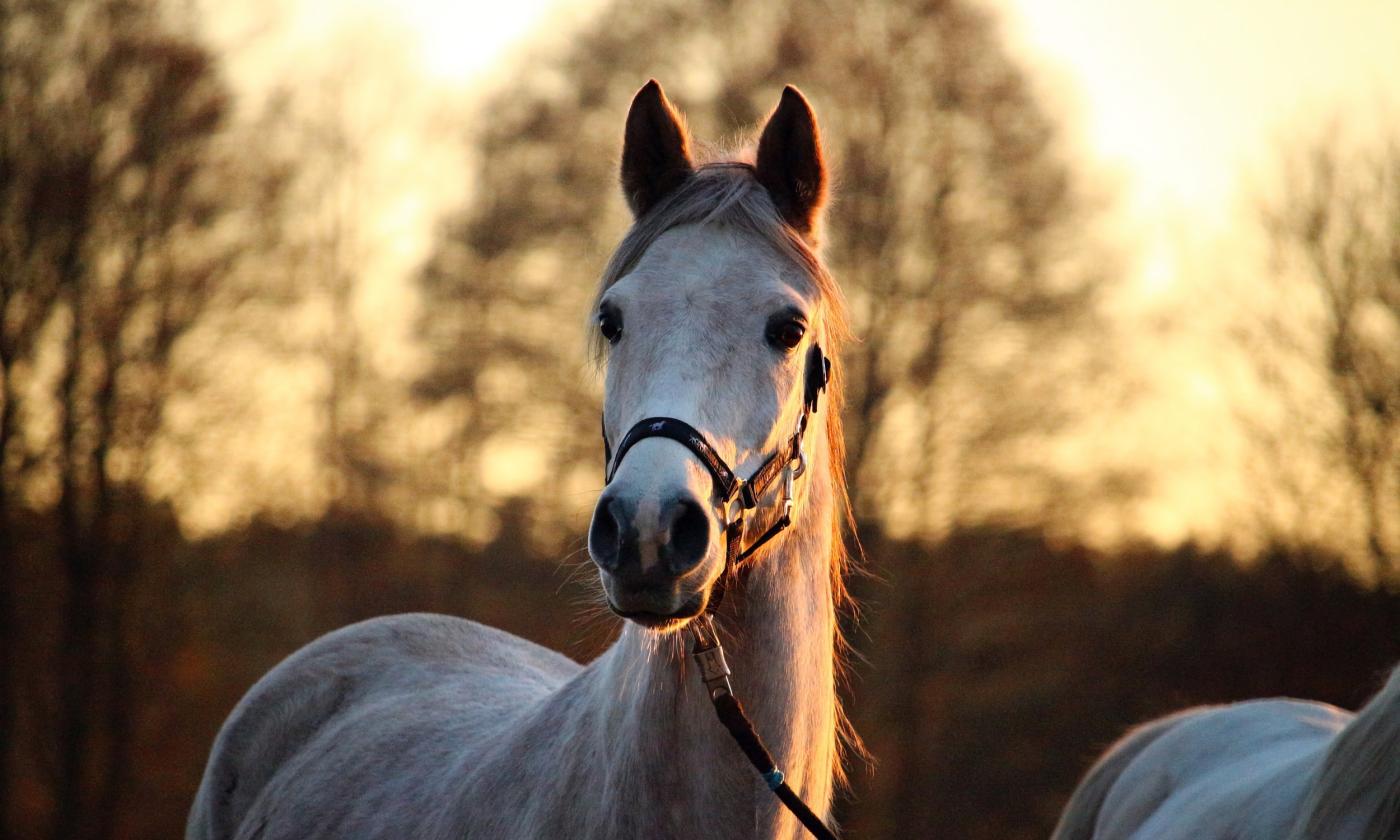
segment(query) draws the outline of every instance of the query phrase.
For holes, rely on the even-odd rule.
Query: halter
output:
[[[634,445],[647,438],[660,437],[675,441],[690,451],[710,474],[725,535],[726,557],[722,582],[739,570],[747,559],[791,524],[794,480],[805,472],[806,461],[802,446],[810,415],[817,410],[821,394],[828,384],[831,364],[817,343],[812,343],[805,360],[803,407],[794,432],[781,447],[767,458],[748,480],[740,479],[700,431],[682,420],[668,417],[650,417],[635,423],[623,437],[614,456],[604,425],[602,434],[605,453],[605,484],[610,483],[625,456]],[[745,535],[746,513],[757,508],[760,499],[779,475],[786,473],[780,500],[781,514],[774,524],[745,548],[742,544]],[[718,587],[710,609],[722,598],[723,589]]]
[[[706,611],[691,622],[692,653],[718,718],[771,790],[813,836],[821,840],[835,840],[834,834],[790,787],[732,691],[730,671],[711,614],[723,597],[725,583],[756,551],[791,525],[794,480],[805,472],[806,462],[802,444],[811,414],[815,412],[830,379],[831,362],[814,341],[805,358],[803,407],[794,432],[781,447],[767,458],[747,481],[739,478],[699,430],[682,420],[666,417],[650,417],[637,422],[624,436],[614,456],[603,421],[602,434],[605,452],[605,484],[610,483],[627,452],[640,441],[652,437],[668,438],[682,445],[694,455],[711,475],[726,541],[725,569],[715,586]],[[759,506],[759,500],[781,472],[785,474],[779,519],[744,549],[745,514]]]

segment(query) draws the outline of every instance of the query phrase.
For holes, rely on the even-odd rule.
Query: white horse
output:
[[[635,221],[605,270],[596,301],[600,349],[607,345],[605,439],[614,444],[641,418],[661,416],[695,431],[698,443],[644,435],[610,459],[612,475],[594,513],[589,543],[611,609],[629,618],[614,646],[587,666],[503,632],[458,618],[420,614],[378,618],[336,631],[298,651],[262,678],[239,703],[217,737],[187,827],[189,840],[220,838],[794,838],[802,832],[716,720],[707,691],[685,653],[683,628],[712,607],[733,667],[733,683],[791,787],[824,819],[839,772],[843,722],[836,689],[841,649],[836,613],[845,598],[841,533],[847,510],[835,384],[817,412],[810,409],[812,360],[837,350],[847,330],[842,297],[814,253],[826,181],[816,120],[801,93],[787,87],[749,160],[696,165],[683,123],[653,80],[636,95],[627,119],[621,177]],[[792,526],[758,549],[737,574],[725,527],[750,500],[749,546],[778,519],[789,501]],[[724,492],[702,446],[745,479],[782,453],[755,500]]]
[[[1285,699],[1260,700],[1189,710],[1151,722],[1127,734],[1096,762],[1072,797],[1051,840],[1380,840],[1400,839],[1400,670],[1396,668],[1386,686],[1356,715],[1325,704]]]

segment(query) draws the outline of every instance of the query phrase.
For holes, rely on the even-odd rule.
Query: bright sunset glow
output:
[[[1394,35],[1400,32],[1400,4],[1350,0],[1329,4],[1135,0],[994,0],[1008,44],[1066,133],[1070,152],[1110,201],[1106,223],[1124,258],[1121,304],[1141,319],[1192,294],[1192,282],[1214,282],[1201,273],[1232,273],[1258,250],[1250,207],[1263,179],[1272,176],[1278,140],[1342,113],[1352,131],[1364,132],[1395,113],[1400,97],[1400,62],[1394,55]],[[369,152],[364,243],[369,262],[358,296],[381,371],[402,379],[419,359],[411,335],[415,298],[413,274],[431,246],[435,219],[459,205],[470,186],[461,136],[437,129],[432,114],[469,111],[474,95],[507,79],[525,44],[566,31],[594,7],[594,0],[526,0],[505,4],[457,3],[441,0],[301,0],[279,10],[278,37],[260,40],[259,52],[230,59],[234,78],[256,88],[285,79],[268,71],[294,63],[336,76],[349,55],[362,78],[389,77],[401,94],[358,116],[378,137]],[[1242,491],[1215,474],[1237,445],[1217,438],[1229,421],[1210,359],[1189,347],[1151,347],[1139,361],[1152,389],[1111,431],[1128,459],[1147,458],[1161,480],[1137,517],[1138,527],[1165,541],[1212,526],[1225,495]],[[214,9],[209,27],[237,30],[245,9]],[[518,459],[513,480],[524,486],[540,477],[530,459]],[[1148,454],[1136,444],[1156,430],[1170,430]],[[218,528],[224,515],[214,514],[205,525]],[[510,448],[495,447],[492,464]]]
[[[509,47],[525,38],[532,31],[543,24],[565,4],[565,0],[516,0],[506,3],[454,2],[450,0],[411,0],[407,3],[388,0],[368,0],[378,4],[386,14],[400,14],[403,22],[417,35],[419,57],[426,74],[458,83],[471,81],[491,67]]]
[[[1098,156],[1129,173],[1135,209],[1147,217],[1173,204],[1214,224],[1222,223],[1234,198],[1240,172],[1256,174],[1281,130],[1340,114],[1383,116],[1400,104],[1400,60],[1395,49],[1400,32],[1400,4],[1364,0],[1263,2],[1203,0],[1162,3],[1149,0],[1002,0],[1012,15],[1007,29],[1044,57],[1051,72],[1066,72],[1069,90],[1060,92],[1069,104],[1082,106],[1083,123],[1078,127]]]
[[[1400,0],[26,0],[0,10],[0,820],[5,838],[352,837],[794,836],[787,803],[817,839],[834,817],[843,836],[1025,840],[1133,832],[1097,806],[1144,780],[1190,782],[1146,823],[1204,839],[1243,827],[1230,802],[1269,798],[1255,833],[1393,837],[1400,750],[1400,62]],[[1284,792],[1235,784],[1279,763],[1283,743],[1299,784]]]
[[[1067,128],[1087,141],[1092,155],[1128,177],[1133,210],[1149,218],[1170,208],[1204,216],[1217,225],[1229,214],[1241,171],[1249,172],[1285,125],[1343,111],[1382,115],[1400,106],[1400,64],[1395,45],[1400,33],[1400,4],[1363,0],[1340,0],[1334,3],[1188,0],[1168,4],[1146,0],[996,0],[1006,14],[1005,30],[1031,49],[1030,62],[1044,69],[1040,80],[1057,102],[1081,113]],[[429,77],[456,83],[473,83],[513,48],[568,11],[570,18],[590,5],[582,0],[521,0],[506,4],[458,3],[447,0],[355,0],[349,4],[302,0],[298,18],[308,29],[367,12],[397,21],[414,35],[416,57]]]

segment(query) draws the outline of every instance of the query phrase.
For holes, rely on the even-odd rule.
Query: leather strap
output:
[[[605,478],[605,483],[610,483],[617,468],[629,450],[642,440],[653,437],[661,437],[676,441],[692,452],[712,476],[717,494],[723,502],[728,502],[738,490],[740,482],[733,472],[699,431],[684,421],[667,417],[650,417],[640,421],[631,428],[622,440]]]

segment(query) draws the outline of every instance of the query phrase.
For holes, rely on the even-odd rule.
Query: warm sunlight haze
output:
[[[1400,237],[1400,0],[26,0],[0,4],[0,840],[266,837],[686,837],[1102,840],[1109,836],[1400,838]],[[1147,809],[1109,807],[1143,790],[1168,791]],[[1285,764],[1298,783],[1267,787]]]
[[[1395,113],[1400,96],[1400,61],[1394,53],[1395,33],[1400,32],[1400,4],[1356,0],[1322,5],[1294,0],[1284,3],[1001,0],[1002,27],[1039,92],[1068,115],[1065,124],[1071,153],[1097,179],[1111,206],[1105,224],[1121,250],[1128,280],[1115,294],[1128,317],[1150,319],[1217,275],[1232,273],[1259,254],[1257,236],[1246,228],[1256,194],[1276,164],[1275,141],[1291,131],[1315,127],[1346,112],[1352,133],[1365,133]],[[402,373],[420,362],[410,336],[416,296],[409,279],[425,257],[432,220],[471,189],[455,133],[438,129],[439,114],[470,111],[480,90],[527,69],[518,61],[533,40],[551,40],[565,23],[584,20],[594,4],[583,0],[524,0],[509,4],[455,3],[438,0],[358,0],[348,3],[302,0],[269,15],[251,7],[211,6],[210,29],[230,40],[237,78],[256,91],[286,79],[267,70],[293,60],[309,72],[370,81],[378,74],[402,90],[393,100],[375,101],[345,117],[381,136],[365,146],[363,233],[369,258],[378,264],[357,292],[380,363]],[[1140,363],[1156,383],[1137,406],[1104,431],[1109,449],[1130,460],[1146,457],[1159,481],[1153,494],[1135,505],[1138,530],[1163,541],[1195,534],[1218,538],[1222,512],[1242,488],[1220,474],[1220,464],[1236,457],[1236,443],[1216,431],[1228,422],[1209,357],[1190,345],[1160,346],[1145,336]],[[190,511],[192,527],[217,527],[249,500],[213,493]],[[537,458],[525,458],[506,479],[494,472],[485,482],[506,491],[538,481]],[[1176,432],[1145,451],[1138,442],[1166,428]],[[492,464],[520,445],[491,447]],[[246,34],[265,30],[274,37],[256,40]],[[348,74],[335,68],[353,54]],[[269,457],[284,459],[285,448],[272,448]],[[239,52],[242,39],[257,47]]]
[[[358,0],[388,15],[399,15],[417,42],[417,54],[426,76],[463,84],[475,81],[478,77],[489,73],[490,69],[510,48],[526,38],[532,31],[548,24],[550,17],[558,13],[569,0],[513,0],[507,3],[473,2],[456,2],[444,0]]]
[[[1129,183],[1129,207],[1147,220],[1178,211],[1196,223],[1217,227],[1227,222],[1244,177],[1261,177],[1277,136],[1297,124],[1322,124],[1344,113],[1385,118],[1400,109],[1400,58],[1395,47],[1400,34],[1400,5],[1379,0],[1256,2],[1252,0],[1186,0],[1170,3],[1135,0],[1001,0],[1014,15],[1007,28],[1041,57],[1051,92],[1081,114],[1083,125],[1072,125],[1106,166],[1121,169]]]
[[[1184,292],[1173,290],[1198,251],[1219,244],[1224,230],[1236,228],[1251,205],[1241,191],[1255,188],[1275,162],[1274,142],[1289,130],[1331,120],[1341,111],[1386,117],[1400,100],[1400,60],[1394,56],[1394,34],[1400,31],[1400,5],[1356,0],[1322,6],[1304,1],[1267,4],[1199,0],[1170,4],[1150,2],[1002,0],[1010,41],[1024,44],[1034,84],[1071,114],[1067,133],[1081,142],[1078,156],[1117,190],[1111,227],[1117,231],[1139,296],[1124,298],[1124,305],[1141,313]],[[589,3],[537,0],[502,5],[415,0],[394,3],[366,0],[345,4],[307,0],[292,7],[289,39],[312,51],[334,49],[337,28],[378,20],[386,37],[397,35],[427,86],[467,106],[475,85],[501,76],[526,42],[558,17],[581,18]],[[1169,358],[1149,406],[1137,409],[1140,426],[1119,426],[1109,434],[1134,452],[1133,440],[1158,427],[1156,416],[1165,412],[1176,434],[1155,448],[1161,482],[1157,495],[1141,507],[1141,527],[1160,540],[1217,531],[1221,507],[1238,488],[1216,475],[1203,493],[1200,478],[1218,470],[1220,459],[1233,457],[1233,442],[1215,438],[1225,410],[1208,382],[1210,369],[1181,377],[1181,365],[1209,364],[1188,347],[1145,355],[1149,369]],[[401,175],[387,185],[382,217],[373,223],[393,260],[361,294],[384,300],[389,312],[403,305],[407,275],[426,245],[413,245],[422,220],[456,194],[449,182],[411,166],[414,159],[441,159],[443,136],[432,132],[402,137],[396,147]],[[531,460],[512,473],[509,486],[520,484]],[[1252,236],[1237,231],[1238,248],[1254,248]]]

